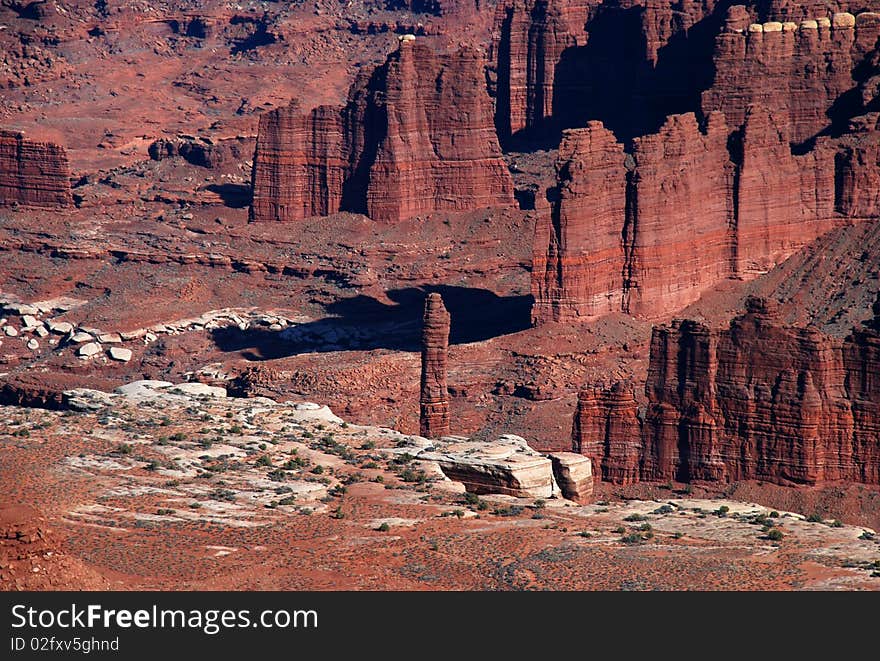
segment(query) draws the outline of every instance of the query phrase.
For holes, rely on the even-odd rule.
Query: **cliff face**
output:
[[[641,422],[638,416],[638,406],[631,388],[618,382],[608,389],[595,387],[582,389],[579,393],[572,433],[572,450],[590,457],[595,469],[595,475],[603,480],[619,484],[629,484],[639,481],[642,455],[641,444]]]
[[[631,183],[631,206],[624,232],[632,241],[628,269],[629,298],[625,308],[633,314],[653,315],[682,307],[696,299],[704,290],[729,274],[729,231],[732,215],[732,168],[726,147],[727,128],[721,115],[711,114],[703,134],[692,114],[671,116],[658,133],[637,140],[633,152],[635,167]]]
[[[724,30],[717,36],[713,58],[715,71],[714,82],[702,95],[702,112],[723,111],[731,127],[743,126],[749,106],[755,104],[765,107],[789,127],[789,138],[794,143],[799,144],[817,135],[832,123],[837,115],[846,113],[848,101],[844,94],[857,86],[858,65],[875,46],[880,30],[880,16],[866,11],[858,15],[836,14],[829,20],[826,8],[806,20],[792,19],[780,19],[754,24],[743,7],[731,7]]]
[[[623,147],[599,122],[590,122],[586,128],[567,131],[561,143],[557,165],[558,188],[551,214],[544,214],[537,224],[533,267],[532,290],[535,301],[532,313],[534,323],[596,317],[611,312],[621,310],[624,293],[624,251],[621,231],[626,205],[626,175]]]
[[[557,166],[558,192],[545,219],[539,220],[532,277],[533,324],[556,320],[592,319],[614,310],[655,318],[682,309],[725,278],[749,279],[768,271],[801,248],[835,227],[877,216],[880,200],[876,190],[880,175],[880,131],[876,131],[878,112],[859,116],[850,121],[850,131],[838,137],[822,136],[809,152],[793,155],[786,121],[761,106],[749,106],[742,129],[729,129],[721,112],[711,113],[701,130],[693,114],[671,116],[658,132],[635,140],[632,153],[621,158],[621,147],[599,123],[566,132]],[[621,192],[625,189],[625,200],[621,212]]]
[[[789,256],[798,248],[831,229],[839,222],[835,215],[835,159],[833,146],[824,142],[802,156],[792,156],[788,124],[762,106],[750,106],[746,113],[745,124],[741,134],[741,153],[737,175],[734,244],[734,273],[744,278],[765,272]]]
[[[721,13],[715,10],[726,3],[709,0],[688,0],[674,4],[653,0],[624,0],[618,3],[599,0],[505,0],[497,6],[490,59],[495,74],[496,124],[502,141],[523,132],[581,127],[591,120],[601,121],[623,140],[656,129],[666,115],[694,108],[702,90],[712,81],[709,60]]]
[[[467,210],[513,203],[513,186],[494,131],[490,99],[486,93],[482,58],[477,51],[464,47],[450,55],[439,55],[426,45],[405,38],[384,64],[368,76],[361,76],[350,89],[348,103],[343,108],[319,107],[305,114],[296,104],[268,113],[261,118],[254,163],[252,221],[287,221],[345,211],[365,213],[376,221],[393,221],[441,210]]]
[[[287,106],[261,115],[254,162],[252,219],[285,221],[332,213],[341,208],[343,183],[349,167],[348,157],[343,155],[341,118],[336,108],[321,106],[309,112],[303,112],[296,101]]]
[[[384,118],[384,139],[379,142],[370,172],[367,198],[368,216],[378,220],[395,220],[440,210],[464,210],[510,204],[512,200],[512,183],[494,129],[491,104],[485,88],[483,57],[475,50],[465,47],[449,57],[438,57],[430,47],[411,41],[403,41],[399,50],[388,58],[383,77],[384,87],[374,93],[374,103],[381,105],[380,116]]]
[[[503,140],[524,129],[538,127],[553,114],[554,87],[556,80],[556,68],[565,50],[584,41],[586,20],[592,3],[587,0],[574,0],[566,2],[547,0],[505,0],[497,5],[490,58],[496,71],[496,125],[500,136]]]
[[[635,412],[627,412],[629,446],[624,439],[609,445],[606,420],[622,407],[611,405],[611,392],[581,394],[573,435],[573,447],[601,464],[603,478],[616,482],[681,480],[723,481],[757,479],[783,484],[815,484],[840,481],[880,484],[880,425],[878,421],[880,386],[880,315],[842,340],[821,333],[813,327],[795,328],[782,324],[763,299],[749,299],[746,313],[732,321],[727,330],[714,331],[695,321],[681,321],[654,329],[646,391],[648,404],[641,430]],[[638,458],[634,457],[632,436],[639,435]],[[605,466],[629,466],[629,471],[605,470]],[[635,479],[634,462],[640,466]]]
[[[450,434],[449,406],[447,380],[447,357],[450,326],[450,316],[439,293],[430,293],[426,299],[423,321],[421,370],[420,417],[420,435],[429,438],[435,438]]]
[[[16,204],[33,207],[47,208],[66,207],[72,204],[70,189],[70,174],[67,156],[63,147],[54,143],[29,140],[20,132],[0,130],[0,206]]]

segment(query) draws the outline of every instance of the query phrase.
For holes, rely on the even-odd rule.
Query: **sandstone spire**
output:
[[[447,355],[450,324],[450,316],[439,293],[431,293],[426,297],[423,322],[420,407],[420,435],[429,438],[434,438],[449,434],[449,408],[447,384]]]

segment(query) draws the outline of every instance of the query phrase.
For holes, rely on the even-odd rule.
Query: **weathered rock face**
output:
[[[25,206],[45,208],[66,207],[72,204],[70,189],[70,173],[66,152],[62,146],[48,142],[39,142],[28,139],[20,132],[0,130],[0,205],[8,205],[17,204]]]
[[[586,128],[566,131],[560,147],[557,165],[558,188],[552,210],[538,221],[533,262],[532,291],[535,301],[532,314],[534,324],[580,318],[588,319],[622,309],[624,296],[625,253],[622,235],[622,221],[625,216],[626,200],[626,175],[623,147],[599,122],[590,122]]]
[[[814,327],[792,328],[779,323],[772,308],[763,299],[749,299],[746,314],[733,320],[728,330],[714,331],[692,320],[654,329],[646,393],[649,400],[642,440],[641,478],[645,480],[727,480],[760,479],[780,483],[815,484],[840,480],[876,484],[880,478],[880,427],[878,423],[878,367],[880,340],[876,325],[866,324],[842,341],[819,333]]]
[[[497,5],[490,58],[496,69],[496,125],[502,140],[524,129],[538,127],[553,114],[554,87],[556,80],[556,68],[565,50],[585,41],[585,26],[591,3],[587,0],[574,0],[563,2],[548,0],[506,0]]]
[[[550,211],[537,225],[532,282],[534,324],[562,320],[592,319],[616,310],[654,318],[680,309],[726,278],[750,279],[763,274],[824,233],[850,222],[876,217],[880,209],[880,133],[877,129],[878,112],[863,114],[850,120],[850,131],[838,137],[821,137],[807,153],[793,155],[785,121],[761,106],[749,106],[742,129],[729,129],[721,112],[712,112],[701,129],[693,114],[671,116],[658,133],[635,139],[632,154],[621,156],[622,148],[597,121],[583,129],[567,131],[560,149],[557,170],[558,187]]]
[[[420,434],[428,439],[448,435],[450,430],[449,405],[447,382],[447,357],[450,326],[450,316],[439,293],[430,293],[426,299],[423,322],[421,372],[420,409]]]
[[[714,56],[715,73],[713,85],[702,94],[702,112],[723,111],[731,127],[743,126],[750,104],[760,104],[789,126],[789,138],[794,143],[799,144],[817,135],[834,121],[836,115],[846,115],[849,100],[842,95],[857,86],[858,65],[875,46],[880,30],[880,16],[867,11],[858,15],[838,14],[830,21],[826,7],[811,17],[783,18],[778,14],[768,23],[754,23],[743,6],[730,7],[725,27],[717,37]],[[821,19],[782,23],[777,21],[794,21],[802,18]]]
[[[729,274],[729,229],[733,213],[731,192],[733,168],[729,161],[726,145],[728,131],[721,114],[713,114],[708,118],[705,133],[701,131],[694,115],[671,116],[658,133],[636,140],[633,153],[635,165],[630,188],[631,203],[624,230],[625,240],[630,243],[627,270],[628,299],[624,307],[633,314],[653,315],[682,307],[695,300],[703,291]]]
[[[482,57],[477,50],[463,47],[453,54],[437,55],[428,45],[407,38],[371,76],[360,76],[349,91],[349,101],[344,108],[320,107],[304,114],[295,103],[261,117],[254,164],[252,220],[292,220],[344,211],[363,213],[378,221],[394,221],[442,210],[456,211],[513,204],[513,185],[495,134],[490,100],[486,92]]]
[[[405,453],[419,461],[435,463],[447,478],[463,484],[467,492],[481,494],[497,493],[516,497],[537,498],[549,498],[558,495],[559,489],[554,478],[553,465],[550,459],[532,449],[522,437],[507,434],[491,441],[473,441],[466,438],[452,437],[434,441],[427,445],[425,439],[412,437],[394,450],[398,453]],[[580,468],[574,473],[576,477],[583,478],[583,465],[573,463]]]
[[[631,388],[621,383],[616,383],[606,390],[600,387],[585,388],[579,392],[577,409],[574,417],[572,435],[572,448],[574,452],[589,456],[596,469],[596,476],[603,480],[621,484],[637,482],[640,476],[641,446],[641,423],[638,412],[638,406]]]
[[[833,149],[824,142],[802,156],[792,155],[787,124],[762,106],[749,106],[741,138],[740,162],[736,180],[735,230],[732,234],[735,275],[746,277],[765,272],[789,256],[798,248],[833,228],[838,221],[835,217],[835,166]]]
[[[838,149],[835,155],[835,186],[834,206],[836,211],[845,216],[854,218],[875,217],[880,215],[880,131],[877,131],[879,114],[875,112],[858,118],[853,131],[840,139]]]
[[[596,0],[507,0],[497,5],[490,58],[495,73],[496,125],[502,141],[521,133],[584,126],[588,120],[600,120],[623,140],[657,129],[666,115],[695,108],[701,91],[711,83],[710,59],[714,38],[722,19],[722,3],[711,0],[688,0],[674,4],[649,0],[627,0],[609,3]]]
[[[438,56],[430,47],[415,41],[403,41],[398,51],[391,55],[385,65],[382,90],[374,95],[374,103],[383,98],[380,114],[384,120],[384,139],[379,142],[371,169],[367,197],[367,215],[377,220],[398,220],[439,210],[464,210],[510,204],[513,198],[512,181],[501,154],[494,128],[491,104],[485,89],[482,56],[475,49],[463,48],[450,57]]]
[[[285,221],[338,212],[342,206],[342,189],[349,167],[348,156],[343,156],[342,120],[337,108],[322,106],[305,113],[294,100],[289,106],[261,115],[254,159],[252,219]]]

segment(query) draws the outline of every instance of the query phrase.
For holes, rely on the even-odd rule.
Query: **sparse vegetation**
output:
[[[784,537],[783,532],[778,528],[774,527],[767,532],[767,538],[772,541],[781,541]]]

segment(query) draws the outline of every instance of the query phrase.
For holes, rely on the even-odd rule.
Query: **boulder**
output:
[[[87,358],[101,353],[101,348],[99,344],[95,342],[88,342],[79,347],[77,354],[81,357]]]
[[[131,360],[132,356],[132,352],[130,349],[119,347],[110,347],[108,352],[110,357],[114,360],[122,362],[127,362]]]
[[[593,477],[591,460],[584,455],[568,452],[556,452],[548,455],[552,462],[554,476],[564,498],[581,503],[585,503],[590,501],[593,489]]]

